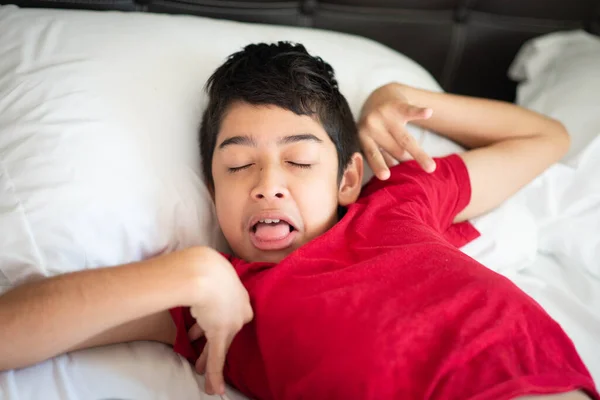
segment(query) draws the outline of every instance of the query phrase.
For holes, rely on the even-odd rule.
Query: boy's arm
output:
[[[191,312],[207,341],[205,348],[206,389],[209,394],[225,392],[222,373],[225,357],[232,339],[253,316],[249,296],[231,264],[214,249],[198,247],[127,265],[71,273],[20,286],[0,296],[0,371],[28,366],[72,350],[108,344],[140,340],[151,340],[173,344],[177,332],[168,310],[178,306],[191,306]]]
[[[194,253],[187,251],[123,266],[89,270],[66,274],[22,285],[0,296],[0,370],[24,367],[72,350],[107,344],[137,340],[154,340],[169,343],[173,342],[175,331],[167,310],[180,304],[191,304],[198,275],[193,261]]]
[[[469,172],[472,191],[470,204],[456,217],[455,222],[466,220],[482,214],[496,207],[562,157],[567,151],[570,143],[568,134],[562,124],[552,119],[509,103],[427,91],[399,84],[389,84],[374,92],[365,105],[364,112],[375,113],[380,118],[387,118],[387,127],[393,119],[400,122],[388,130],[400,148],[412,154],[425,168],[430,160],[403,128],[409,113],[422,118],[412,118],[411,123],[440,134],[470,149],[461,155]],[[388,168],[373,157],[368,157],[375,152],[369,151],[366,156],[373,170],[380,171]],[[369,135],[369,129],[363,126],[361,130],[361,136]]]

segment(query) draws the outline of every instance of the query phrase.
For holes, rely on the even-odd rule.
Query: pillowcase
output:
[[[201,180],[197,130],[205,102],[203,86],[208,77],[229,55],[251,42],[287,40],[303,43],[311,53],[321,56],[334,67],[342,91],[356,116],[370,91],[393,78],[419,87],[440,88],[428,72],[413,61],[373,41],[344,34],[297,28],[249,24],[195,17],[128,13],[30,9],[0,6],[0,213],[0,284],[3,289],[33,279],[82,269],[126,263],[193,245],[207,245],[226,250],[209,195]],[[394,71],[385,79],[373,79],[382,71]]]
[[[313,29],[242,23],[187,16],[132,13],[26,9],[0,5],[0,205],[0,291],[25,281],[77,270],[127,263],[194,245],[209,245],[221,250],[228,250],[217,223],[211,199],[201,180],[197,131],[205,101],[203,86],[210,74],[231,54],[249,43],[285,40],[303,43],[311,53],[322,57],[334,67],[339,85],[356,117],[369,93],[392,80],[431,90],[442,90],[429,73],[414,61],[374,41],[350,35]],[[437,135],[408,126],[427,152],[438,157],[461,150],[459,146]],[[487,250],[498,248],[494,229],[483,229],[477,223]],[[500,252],[488,251],[500,265],[504,256]],[[516,236],[511,242],[501,239],[510,247],[520,242]],[[517,222],[505,215],[501,220],[505,223]]]
[[[563,163],[574,167],[578,165],[579,154],[592,140],[600,134],[600,103],[598,95],[600,91],[600,37],[580,30],[565,32],[559,32],[538,37],[526,43],[518,53],[509,70],[509,76],[514,80],[519,82],[516,102],[520,105],[552,117],[562,122],[571,135],[571,149],[563,159]]]

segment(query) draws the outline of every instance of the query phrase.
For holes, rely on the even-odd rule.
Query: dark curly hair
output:
[[[336,147],[338,158],[338,175],[340,179],[354,152],[359,151],[357,128],[347,101],[340,92],[331,66],[318,57],[311,56],[303,45],[286,42],[279,42],[275,44],[260,43],[248,45],[242,50],[231,55],[212,75],[207,82],[208,104],[203,115],[200,131],[200,146],[205,183],[211,188],[215,188],[212,176],[212,160],[222,120],[229,106],[233,103],[239,101],[254,105],[274,105],[301,115],[309,115],[320,122]]]

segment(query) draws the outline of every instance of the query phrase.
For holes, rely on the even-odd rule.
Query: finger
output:
[[[406,161],[413,160],[413,158],[409,153],[405,151],[402,156],[398,161],[401,162]]]
[[[426,172],[430,173],[434,172],[436,168],[436,164],[432,157],[427,154],[418,144],[415,138],[411,135],[407,134],[409,137],[406,142],[402,142],[406,150]]]
[[[405,150],[399,146],[388,126],[397,122],[404,125],[404,120],[398,120],[400,114],[398,114],[394,109],[388,108],[381,111],[379,115],[375,115],[364,124],[366,128],[361,131],[362,136],[369,137],[374,141],[378,148],[385,150],[391,157],[401,161],[405,154]],[[386,166],[389,166],[383,154],[382,153],[383,162],[386,162]]]
[[[371,137],[367,136],[363,136],[361,139],[361,146],[365,155],[365,157],[374,174],[381,180],[385,180],[389,178],[390,172],[385,160],[382,155],[379,147]]]
[[[361,145],[367,161],[373,172],[379,179],[384,180],[388,179],[390,175],[388,166],[381,152],[381,147],[393,147],[396,143],[387,130],[384,122],[380,113],[373,113],[361,123],[359,134],[361,141]]]
[[[402,103],[397,109],[400,113],[405,121],[412,121],[417,120],[428,119],[432,116],[433,112],[432,108],[427,108],[415,106],[406,103]]]
[[[223,371],[227,349],[229,346],[230,341],[224,336],[217,336],[211,340],[208,345],[208,355],[206,371],[205,375],[206,379],[206,390],[208,394],[224,394],[224,386]]]
[[[381,152],[384,159],[388,167],[392,167],[396,165],[398,165],[399,161],[397,160],[388,153],[387,151],[383,150]]]
[[[386,118],[388,131],[389,130],[397,143],[397,147],[402,149],[410,154],[425,171],[429,172],[433,172],[436,166],[434,161],[419,145],[416,139],[406,129],[402,120],[402,116],[398,113],[394,118]],[[392,154],[396,159],[402,159],[402,155]]]
[[[206,371],[206,367],[208,354],[208,345],[205,345],[203,350],[200,356],[197,360],[195,364],[195,368],[198,374],[204,375]]]
[[[188,336],[189,340],[193,342],[194,341],[200,338],[204,335],[204,331],[197,323],[192,326],[188,332]]]
[[[397,149],[397,144],[387,126],[385,119],[388,118],[396,118],[397,114],[391,110],[383,110],[371,115],[361,124],[361,128],[358,134],[363,137],[370,137],[379,148],[389,149],[387,151],[393,156],[402,154],[403,149]]]

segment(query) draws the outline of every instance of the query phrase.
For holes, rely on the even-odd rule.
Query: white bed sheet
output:
[[[563,328],[573,341],[579,353],[594,379],[597,386],[600,381],[600,280],[574,265],[567,265],[558,261],[552,256],[540,253],[534,263],[519,272],[505,275],[538,302]]]
[[[559,322],[573,341],[595,380],[597,387],[600,383],[600,180],[598,176],[600,169],[600,132],[576,158],[572,165],[556,164],[517,195],[515,201],[525,204],[537,226],[537,247],[538,255],[535,262],[518,271],[510,271],[504,274],[543,306],[549,314]]]

